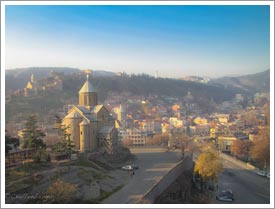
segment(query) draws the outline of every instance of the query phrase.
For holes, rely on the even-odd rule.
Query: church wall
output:
[[[97,94],[94,92],[88,92],[84,93],[80,93],[79,96],[79,103],[80,105],[89,106],[93,106],[97,105]]]
[[[97,105],[97,94],[94,92],[92,92],[90,97],[88,98],[90,99],[89,102],[90,106],[94,106]]]
[[[90,128],[91,133],[90,138],[89,145],[91,146],[89,146],[91,151],[95,151],[98,150],[98,141],[97,137],[98,125],[96,122],[92,122],[89,128]]]
[[[64,121],[67,128],[68,126],[71,127],[67,129],[68,133],[71,134],[71,139],[75,140],[74,141],[75,147],[75,149],[79,149],[80,147],[80,134],[79,123],[83,120],[80,118],[68,118]]]
[[[107,110],[104,108],[102,108],[97,114],[97,119],[100,121],[107,121],[108,119],[109,114]]]
[[[99,122],[99,127],[106,126],[115,126],[115,121],[114,119],[110,120],[110,118],[108,110],[107,110],[104,108],[102,108],[97,114],[97,118]]]
[[[80,125],[80,151],[84,151],[82,152],[90,150],[89,147],[90,132],[89,125]]]

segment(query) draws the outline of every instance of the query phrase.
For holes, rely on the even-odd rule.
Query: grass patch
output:
[[[77,166],[90,167],[94,167],[94,164],[92,163],[88,160],[87,160],[85,156],[80,156],[78,160],[77,158],[77,160],[65,163],[62,165],[72,165]]]
[[[94,178],[98,180],[104,179],[107,178],[113,178],[105,173],[95,172],[93,175]]]
[[[103,202],[102,201],[107,198],[114,193],[120,190],[124,185],[121,185],[117,187],[116,188],[109,192],[102,190],[101,189],[101,194],[99,198],[97,198],[98,203],[99,202]]]
[[[113,167],[109,166],[109,165],[98,160],[93,159],[92,162],[105,169],[106,170],[113,170]]]
[[[77,174],[77,177],[83,180],[87,183],[90,183],[92,181],[94,172],[92,171],[90,171],[84,169],[80,170]]]
[[[26,176],[30,175],[30,173],[22,169],[18,168],[11,168],[13,169],[6,170],[5,174],[6,180],[7,182],[19,179],[20,178],[26,177]]]
[[[42,162],[38,163],[31,162],[27,163],[26,163],[20,167],[23,170],[30,173],[39,172],[43,171],[41,170],[46,170],[52,168],[52,164],[49,162]]]
[[[116,188],[109,192],[102,190],[100,190],[101,194],[99,198],[95,199],[91,199],[91,200],[84,201],[80,199],[75,199],[73,202],[73,204],[98,204],[102,202],[103,200],[107,198],[114,193],[120,190],[124,185],[121,185],[117,187]]]
[[[25,181],[18,181],[20,182],[16,182],[6,185],[6,193],[12,193],[22,191],[30,188],[32,186]]]

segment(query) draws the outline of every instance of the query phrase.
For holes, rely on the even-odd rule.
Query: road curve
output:
[[[217,194],[224,189],[230,189],[233,191],[235,198],[234,202],[230,203],[231,204],[270,204],[270,180],[265,177],[259,176],[254,172],[247,169],[243,166],[241,164],[238,160],[230,159],[221,155],[223,160],[224,171],[221,173],[219,181],[219,187],[215,194]],[[222,202],[215,200],[215,196],[214,196],[211,203],[216,204],[226,204],[226,202]]]

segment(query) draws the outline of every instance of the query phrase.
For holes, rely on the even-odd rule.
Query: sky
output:
[[[169,77],[176,78],[190,75],[212,77],[235,75],[251,74],[264,71],[270,68],[270,6],[263,6],[243,5],[235,6],[222,5],[218,6],[202,5],[198,6],[178,5],[151,6],[141,5],[137,6],[131,5],[120,6],[116,5],[99,6],[91,5],[59,5],[55,6],[47,5],[6,5],[5,12],[5,65],[6,69],[25,67],[73,67],[82,69],[103,70],[133,74],[145,73],[153,76],[157,72],[160,77]]]

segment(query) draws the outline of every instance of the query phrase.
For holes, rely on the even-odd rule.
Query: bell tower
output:
[[[87,75],[87,79],[83,86],[82,87],[79,92],[79,105],[85,106],[88,107],[92,107],[97,105],[97,94],[95,89],[89,81],[89,75]]]

